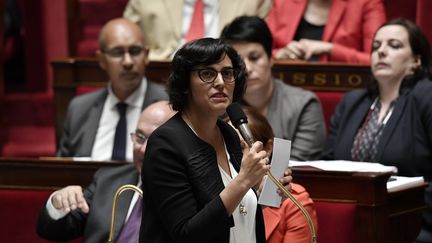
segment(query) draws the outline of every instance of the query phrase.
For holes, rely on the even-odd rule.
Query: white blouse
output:
[[[243,243],[245,242],[256,243],[256,222],[257,198],[255,194],[252,189],[249,189],[233,213],[234,225],[235,226],[230,228],[230,243]],[[229,175],[219,166],[220,173],[225,187],[232,181],[232,178],[235,178],[238,174],[230,162],[229,163],[230,170],[232,177]],[[241,206],[245,207],[241,214],[240,208]],[[229,160],[229,154],[227,153],[228,162]]]

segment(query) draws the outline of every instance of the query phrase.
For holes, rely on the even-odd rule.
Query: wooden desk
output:
[[[73,161],[69,159],[56,158],[46,159],[16,158],[10,158],[0,157],[0,188],[21,189],[54,190],[70,185],[80,185],[84,187],[88,186],[92,180],[93,176],[97,169],[104,167],[112,167],[126,164],[123,162],[106,162],[84,161]]]
[[[421,210],[425,208],[424,199],[424,191],[426,184],[405,190],[392,193],[388,193],[386,187],[386,183],[391,173],[363,173],[341,172],[333,172],[305,169],[293,169],[293,173],[294,181],[304,186],[310,194],[315,202],[319,202],[352,203],[356,204],[356,215],[355,222],[357,243],[397,243],[412,242],[418,234],[421,223]],[[334,226],[336,235],[338,226]]]
[[[293,175],[296,182],[302,184],[308,191],[315,202],[352,203],[356,205],[355,227],[357,243],[411,242],[418,233],[421,221],[420,213],[424,206],[424,185],[393,193],[388,193],[386,189],[386,182],[391,174],[385,173],[362,173],[328,172],[315,170],[293,169]],[[78,161],[66,159],[38,159],[0,158],[0,188],[19,189],[57,189],[71,184],[85,186],[91,182],[94,172],[101,167],[110,167],[122,165],[125,163]]]

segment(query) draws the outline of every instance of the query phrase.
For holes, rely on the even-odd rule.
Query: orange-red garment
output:
[[[332,5],[330,9],[328,20],[325,26],[322,41],[333,43],[333,48],[330,55],[322,55],[319,61],[327,61],[351,63],[369,64],[372,40],[376,31],[386,20],[385,9],[382,0],[332,0]],[[274,0],[273,5],[266,20],[274,38],[273,47],[273,53],[277,50],[284,47],[292,41],[308,4],[308,0]]]
[[[280,208],[266,207],[263,211],[267,243],[300,243],[311,242],[311,233],[310,228],[305,217],[297,206],[288,198],[282,204]],[[313,205],[313,202],[305,188],[298,184],[292,183],[291,182],[292,194],[306,209],[309,213],[314,223],[316,231],[318,231],[317,218],[316,212]]]

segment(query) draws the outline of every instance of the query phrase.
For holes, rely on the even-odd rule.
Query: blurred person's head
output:
[[[242,16],[235,19],[222,30],[221,38],[225,40],[232,45],[235,50],[239,53],[246,66],[248,76],[247,81],[247,89],[245,95],[246,100],[250,102],[247,97],[252,96],[256,97],[256,94],[271,93],[272,89],[272,68],[273,64],[272,55],[272,45],[273,39],[269,28],[264,20],[258,17],[252,16]]]
[[[411,86],[421,79],[426,78],[430,78],[432,73],[431,58],[431,50],[427,38],[418,26],[414,23],[406,19],[398,18],[387,22],[377,30],[373,40],[371,58],[371,69],[375,79],[379,82],[393,83],[397,85],[401,85],[402,88]]]
[[[172,110],[171,106],[169,105],[168,101],[158,101],[148,106],[144,109],[140,115],[137,127],[135,132],[131,134],[133,142],[133,160],[136,167],[141,172],[142,163],[144,156],[148,137],[161,125],[171,118],[176,112]]]
[[[260,141],[263,143],[264,149],[270,156],[272,152],[274,135],[272,128],[266,117],[258,112],[253,108],[249,106],[243,106],[243,109],[248,119],[248,123],[253,137],[256,141]]]
[[[96,53],[98,58],[99,64],[102,69],[106,71],[111,82],[113,92],[119,99],[123,101],[138,88],[144,76],[146,66],[149,62],[148,57],[149,50],[145,43],[141,30],[138,25],[126,19],[120,18],[119,18],[108,21],[103,27],[99,36],[99,48]]]
[[[204,112],[214,112],[222,115],[230,103],[241,99],[245,88],[245,71],[244,64],[234,49],[223,41],[219,39],[203,38],[188,43],[178,50],[174,56],[172,62],[172,70],[168,82],[168,88],[169,98],[174,110],[179,111],[193,107]]]
[[[267,154],[271,155],[272,151],[274,135],[272,128],[266,117],[258,112],[251,106],[243,105],[242,108],[247,118],[249,128],[254,139],[254,141],[259,141],[263,143],[263,147]],[[228,115],[223,119],[235,128],[233,124],[230,121]],[[237,131],[239,136],[241,140],[243,140],[242,135]],[[243,146],[246,142],[242,144]]]

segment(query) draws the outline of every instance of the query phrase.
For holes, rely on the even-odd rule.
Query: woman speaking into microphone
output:
[[[144,200],[143,214],[140,235],[140,242],[216,242],[220,243],[265,242],[265,236],[262,212],[257,203],[257,197],[254,187],[258,185],[269,169],[268,158],[261,142],[256,142],[249,148],[242,150],[238,136],[232,127],[218,118],[226,113],[226,109],[232,102],[241,99],[245,86],[245,67],[235,50],[221,40],[205,38],[188,43],[176,52],[172,62],[172,70],[168,83],[169,100],[174,110],[179,111],[175,116],[159,128],[149,137],[142,172]]]

